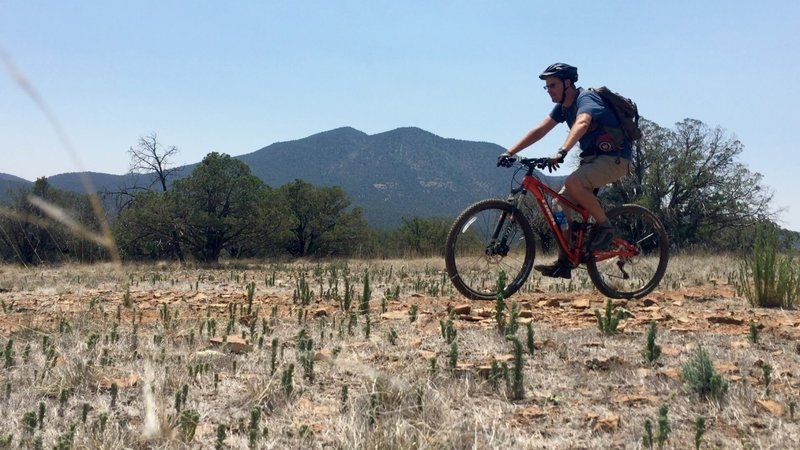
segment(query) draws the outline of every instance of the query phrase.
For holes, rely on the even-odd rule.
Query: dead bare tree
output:
[[[131,160],[130,172],[135,173],[151,173],[155,175],[150,187],[159,182],[163,191],[166,192],[168,179],[171,176],[178,170],[174,167],[169,167],[169,160],[178,153],[179,149],[175,146],[165,147],[158,141],[157,134],[154,132],[149,135],[140,138],[136,148],[132,147],[128,150]]]
[[[177,172],[178,168],[169,166],[170,159],[177,154],[179,150],[176,146],[165,147],[158,140],[157,133],[153,132],[151,134],[140,138],[136,148],[131,147],[128,152],[131,159],[130,172],[138,174],[153,174],[154,176],[147,189],[150,190],[156,183],[160,184],[163,193],[167,191],[168,179]],[[184,255],[181,247],[180,238],[177,230],[173,229],[170,233],[171,237],[169,245],[176,257],[183,263]]]

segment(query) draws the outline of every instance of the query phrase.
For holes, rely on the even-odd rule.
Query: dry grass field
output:
[[[695,448],[698,417],[706,418],[699,448],[798,448],[800,421],[794,405],[800,398],[800,313],[793,311],[754,309],[738,295],[732,281],[739,264],[732,257],[674,257],[661,287],[642,300],[613,303],[628,311],[616,334],[604,335],[598,328],[594,309],[604,309],[606,300],[593,289],[584,270],[570,282],[544,280],[535,275],[521,292],[506,301],[520,308],[518,338],[524,350],[517,364],[512,343],[498,331],[493,302],[469,302],[456,293],[443,275],[443,260],[259,262],[236,263],[213,269],[158,265],[108,265],[23,268],[0,265],[0,448],[328,448],[335,449],[478,448],[644,448],[645,421],[651,420],[656,449],[660,435],[665,448]],[[701,398],[682,377],[682,369],[703,346],[730,388],[719,398]],[[643,357],[649,323],[655,320],[661,356],[652,364]],[[360,315],[367,285],[368,312]],[[666,413],[659,428],[659,409],[666,405]],[[533,330],[533,350],[528,345],[528,330]],[[759,332],[753,343],[751,321]]]

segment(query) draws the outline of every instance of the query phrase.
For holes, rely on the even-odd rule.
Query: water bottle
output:
[[[554,218],[556,223],[560,228],[563,235],[568,239],[568,221],[565,213],[562,207],[558,203],[554,203],[553,210]]]

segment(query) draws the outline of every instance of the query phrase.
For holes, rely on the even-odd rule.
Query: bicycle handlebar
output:
[[[547,168],[550,162],[550,158],[546,157],[538,158],[524,158],[518,157],[514,159],[514,163],[505,167],[511,167],[514,165],[518,165],[526,168],[530,170],[535,169],[543,169]]]
[[[529,168],[543,169],[547,168],[549,163],[550,163],[551,159],[547,157],[543,157],[541,158],[520,158],[518,162],[522,165]]]

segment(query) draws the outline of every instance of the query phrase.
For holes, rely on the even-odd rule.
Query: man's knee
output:
[[[576,194],[580,195],[580,193],[589,190],[584,185],[583,180],[580,179],[580,177],[573,173],[574,174],[569,175],[565,181],[565,186],[567,193],[574,195]]]

